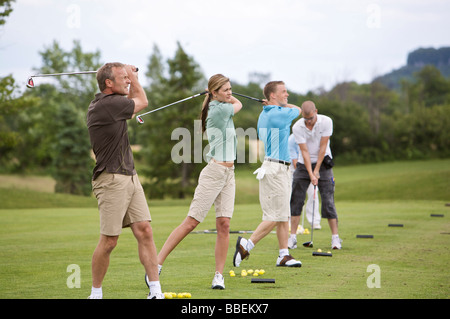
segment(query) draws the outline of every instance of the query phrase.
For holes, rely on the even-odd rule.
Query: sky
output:
[[[17,0],[13,4],[13,11],[4,26],[0,26],[0,77],[12,74],[20,87],[25,89],[26,80],[43,64],[40,53],[56,41],[67,51],[72,49],[74,40],[80,41],[83,52],[100,51],[102,63],[117,61],[138,66],[142,70],[146,70],[154,45],[158,47],[164,59],[173,58],[179,42],[188,55],[197,62],[206,78],[218,73],[226,75],[234,82],[247,85],[250,73],[257,72],[270,75],[269,80],[283,80],[289,90],[302,94],[319,88],[330,89],[336,84],[343,81],[370,82],[373,78],[404,66],[409,52],[421,47],[435,47],[450,46],[450,0],[229,0],[88,0]]]

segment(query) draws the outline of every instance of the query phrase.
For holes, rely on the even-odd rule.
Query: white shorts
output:
[[[284,164],[268,161],[264,161],[261,168],[264,172],[264,176],[259,181],[259,194],[260,202],[263,213],[262,221],[267,221],[286,222],[289,220],[290,212],[291,182],[289,166]]]
[[[211,160],[203,169],[200,174],[198,182],[190,208],[188,215],[202,223],[213,204],[215,205],[216,218],[221,217],[226,217],[231,218],[234,210],[235,196],[235,182],[234,167],[226,167]]]

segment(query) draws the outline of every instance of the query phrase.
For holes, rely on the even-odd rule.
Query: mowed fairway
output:
[[[450,160],[393,163],[336,168],[336,199],[343,250],[332,251],[333,257],[313,257],[312,252],[320,248],[325,252],[329,250],[331,237],[326,220],[321,220],[322,229],[314,231],[314,248],[304,248],[301,243],[310,240],[310,235],[298,235],[299,247],[290,253],[304,264],[301,268],[277,268],[275,264],[278,251],[276,235],[271,233],[259,243],[239,268],[232,267],[232,258],[238,234],[231,234],[225,276],[226,290],[220,291],[210,289],[214,268],[214,247],[216,235],[204,233],[191,233],[172,253],[165,262],[160,279],[163,292],[190,292],[193,299],[242,299],[377,298],[399,299],[448,298],[450,294],[449,250],[450,246],[450,208],[445,205],[450,202]],[[0,177],[0,214],[3,225],[0,235],[0,299],[45,298],[84,299],[90,294],[91,280],[91,257],[98,239],[98,213],[94,199],[38,192],[34,189],[23,189],[4,177]],[[136,242],[130,230],[125,229],[111,258],[111,263],[103,285],[105,298],[145,299],[148,290],[144,282],[144,271],[139,261]],[[261,212],[258,200],[258,185],[251,170],[237,169],[237,200],[230,230],[254,230],[261,220]],[[152,222],[157,248],[161,248],[168,235],[186,217],[189,201],[150,201]],[[241,269],[265,269],[265,274],[260,278],[274,278],[275,284],[250,284],[252,276],[240,277]],[[215,229],[213,209],[204,223],[198,225],[197,232]],[[79,267],[80,287],[69,288],[76,284],[72,267]],[[369,239],[355,237],[359,234],[374,235]],[[230,277],[228,270],[235,270],[236,277]],[[403,227],[388,227],[388,224],[403,224]],[[445,217],[431,217],[430,214],[443,214]],[[368,288],[378,284],[379,288]]]

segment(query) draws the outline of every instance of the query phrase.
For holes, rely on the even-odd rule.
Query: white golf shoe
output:
[[[293,249],[297,248],[297,241],[296,237],[292,236],[291,235],[288,239],[288,247],[289,249]]]
[[[342,241],[339,237],[338,235],[334,235],[332,236],[331,247],[333,249],[341,249],[342,247],[341,243]]]
[[[164,294],[162,293],[154,293],[150,292],[147,297],[147,299],[165,299]]]
[[[212,282],[212,289],[225,289],[224,279],[223,275],[216,271],[215,275]]]
[[[244,237],[239,236],[237,240],[235,253],[233,259],[233,264],[235,267],[239,267],[242,260],[246,259],[248,258],[250,254],[249,253],[246,249],[247,245],[247,241]]]
[[[296,260],[290,255],[286,255],[284,256],[279,256],[277,259],[276,267],[301,267],[302,265],[301,261]]]

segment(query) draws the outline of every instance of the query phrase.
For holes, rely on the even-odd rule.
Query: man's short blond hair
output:
[[[270,98],[270,94],[275,93],[278,85],[284,85],[286,84],[282,81],[271,81],[266,84],[264,88],[263,93],[266,99],[269,100]]]

